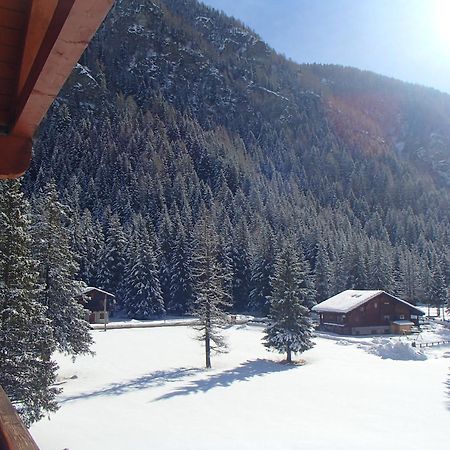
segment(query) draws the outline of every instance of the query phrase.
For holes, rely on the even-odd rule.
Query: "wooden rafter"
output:
[[[29,166],[31,156],[32,138],[51,104],[57,95],[97,29],[115,0],[0,0],[0,127],[6,135],[0,136],[0,178],[10,178],[22,175]]]

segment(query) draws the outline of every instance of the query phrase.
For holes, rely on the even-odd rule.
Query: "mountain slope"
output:
[[[118,1],[58,99],[36,142],[33,164],[25,183],[31,196],[53,176],[66,203],[72,207],[75,216],[74,241],[82,266],[80,274],[87,282],[102,284],[100,273],[108,263],[102,260],[111,223],[119,224],[130,237],[146,222],[158,255],[165,302],[170,305],[170,264],[179,228],[189,237],[202,210],[211,209],[220,232],[224,263],[230,266],[236,309],[264,308],[265,296],[254,297],[261,287],[257,271],[271,258],[266,250],[293,232],[317,277],[325,276],[327,289],[318,294],[317,299],[346,287],[383,288],[405,294],[410,300],[425,299],[437,267],[449,282],[450,213],[447,177],[448,96],[368,73],[332,66],[300,66],[275,53],[257,35],[237,21],[192,0],[137,1]],[[319,273],[317,262],[319,252],[324,259],[319,267],[329,267],[327,275]],[[118,291],[126,281],[118,279],[116,285],[103,287]]]

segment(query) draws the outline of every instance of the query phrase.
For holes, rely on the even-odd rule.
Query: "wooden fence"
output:
[[[420,342],[412,342],[411,346],[416,347],[422,348],[425,347],[431,347],[441,345],[450,344],[450,340],[442,340],[440,341],[424,342],[418,343]]]

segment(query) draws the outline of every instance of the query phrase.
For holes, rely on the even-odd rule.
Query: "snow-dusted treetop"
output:
[[[399,298],[380,290],[346,290],[328,299],[313,307],[312,310],[316,312],[324,312],[347,313],[355,309],[364,304],[373,298],[381,294],[384,294],[414,309],[418,315],[423,315],[424,313],[413,305]]]

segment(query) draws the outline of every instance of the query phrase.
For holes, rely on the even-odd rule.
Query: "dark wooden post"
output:
[[[104,320],[104,330],[106,333],[107,327],[107,323],[106,318],[107,310],[106,306],[107,298],[106,292],[104,295],[103,307],[103,311],[104,315],[103,314]]]

